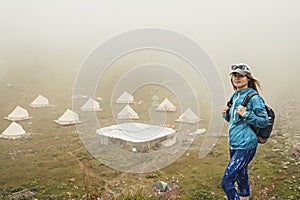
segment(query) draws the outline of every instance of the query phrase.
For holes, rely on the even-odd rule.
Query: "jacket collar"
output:
[[[247,88],[243,89],[235,92],[238,93],[241,95],[245,95],[256,90],[253,89],[251,88]]]

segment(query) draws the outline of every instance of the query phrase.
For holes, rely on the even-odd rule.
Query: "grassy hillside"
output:
[[[224,194],[220,185],[220,180],[228,160],[228,147],[225,126],[221,136],[212,151],[204,159],[199,159],[199,149],[206,134],[195,136],[193,144],[180,158],[167,167],[153,172],[138,174],[130,174],[112,169],[95,159],[84,147],[78,135],[74,126],[63,127],[53,123],[67,108],[71,108],[71,89],[60,88],[53,84],[45,95],[54,106],[40,109],[32,109],[28,105],[40,91],[35,87],[21,87],[23,79],[16,79],[12,86],[0,85],[0,90],[2,94],[0,101],[1,109],[1,117],[7,116],[18,104],[28,110],[33,119],[19,122],[29,134],[26,138],[15,140],[0,139],[0,199],[8,199],[16,192],[27,189],[35,194],[27,198],[19,194],[20,199],[97,199],[97,197],[107,199],[202,199],[224,199]],[[277,114],[276,125],[272,137],[267,144],[258,146],[257,155],[249,167],[250,178],[252,193],[251,199],[299,199],[300,187],[299,164],[299,121],[299,107],[297,97],[283,100],[281,105],[274,107]],[[142,103],[132,106],[139,113],[141,118],[140,122],[149,123],[149,99],[154,93],[148,92],[153,90],[160,98],[167,97],[178,106],[175,96],[163,88],[145,86],[145,90],[141,89],[136,92],[135,97]],[[98,120],[105,126],[114,124],[110,110],[111,102],[104,99],[100,103],[103,109],[97,116]],[[172,182],[175,188],[172,192],[159,194],[151,188],[153,183],[158,180]],[[200,106],[201,120],[198,127],[208,128],[210,116],[209,110],[204,110],[210,105],[201,101]],[[168,114],[166,124],[174,124],[176,130],[179,126],[173,121],[181,113],[177,111],[172,114]],[[11,123],[3,119],[0,124],[1,131]]]
[[[222,199],[224,195],[220,185],[220,180],[228,158],[227,136],[220,137],[214,149],[203,159],[198,159],[199,147],[205,135],[196,136],[194,143],[189,150],[170,166],[154,172],[143,174],[130,174],[117,171],[105,166],[91,156],[82,145],[73,126],[61,127],[49,121],[42,122],[39,118],[34,118],[31,125],[26,121],[19,123],[32,132],[28,137],[17,140],[0,140],[0,158],[1,162],[0,169],[0,198],[6,199],[15,192],[27,189],[35,193],[30,199],[34,198],[41,199],[93,199],[97,197],[107,197],[104,199],[159,199],[168,194],[157,194],[150,188],[157,179],[171,182],[174,176],[176,188],[170,198],[177,199]],[[299,117],[286,109],[282,110],[277,120],[273,136],[266,145],[260,145],[255,158],[249,167],[252,192],[252,199],[299,199],[299,137],[298,133],[299,127]],[[52,108],[45,108],[50,112]]]

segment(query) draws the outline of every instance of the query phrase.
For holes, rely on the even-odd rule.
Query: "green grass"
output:
[[[180,199],[222,199],[224,195],[220,185],[220,179],[228,158],[227,153],[226,138],[220,138],[215,148],[208,156],[203,159],[198,159],[198,150],[190,150],[171,165],[158,171],[144,174],[129,174],[113,170],[103,165],[92,158],[80,144],[79,140],[71,140],[75,135],[67,134],[54,140],[47,148],[38,150],[28,149],[25,147],[35,141],[31,135],[31,138],[12,141],[1,140],[1,159],[6,161],[1,163],[1,196],[4,197],[12,193],[27,188],[36,193],[35,198],[48,199],[67,198],[71,197],[76,199],[83,196],[99,196],[104,195],[108,196],[107,191],[112,191],[121,194],[114,199],[157,199],[150,188],[153,183],[157,180],[170,180],[173,176],[178,182],[180,195],[175,198]],[[292,161],[288,170],[283,169],[282,162],[286,162],[290,158],[277,154],[271,150],[275,145],[272,139],[266,144],[259,147],[257,155],[249,167],[252,187],[252,195],[253,199],[263,199],[261,194],[266,187],[270,188],[265,200],[273,196],[279,199],[296,199],[299,194],[299,171]],[[13,143],[14,149],[17,147],[15,158],[10,158],[11,154],[5,154],[3,150],[7,142]],[[6,146],[6,152],[11,152],[13,150]],[[59,143],[60,140],[65,140],[64,144]],[[276,143],[276,147],[281,147],[280,144]],[[271,189],[273,183],[276,189]],[[198,136],[200,141],[202,136]],[[67,152],[72,152],[72,156]],[[41,140],[46,138],[38,138]]]

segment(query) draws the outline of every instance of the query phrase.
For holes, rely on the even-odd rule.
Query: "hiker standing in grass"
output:
[[[250,67],[246,64],[241,63],[231,66],[231,83],[235,92],[231,95],[232,105],[227,105],[222,112],[222,117],[229,123],[228,130],[228,141],[230,148],[229,152],[230,156],[229,162],[224,172],[222,179],[221,184],[227,196],[228,200],[245,200],[249,199],[250,193],[250,186],[248,180],[248,165],[255,155],[258,143],[256,134],[251,127],[251,125],[258,128],[263,128],[267,126],[268,120],[268,116],[264,104],[263,99],[258,95],[253,96],[245,107],[241,105],[246,95],[251,92],[256,91],[260,88],[260,83],[252,75]],[[235,188],[235,183],[237,183],[238,192]]]

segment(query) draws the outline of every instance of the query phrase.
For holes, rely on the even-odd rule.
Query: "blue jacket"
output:
[[[256,148],[258,144],[257,138],[255,133],[250,126],[251,125],[257,128],[265,128],[268,124],[268,115],[266,111],[264,102],[262,98],[258,95],[254,95],[250,100],[247,105],[246,112],[242,117],[238,114],[236,110],[239,105],[241,105],[244,98],[248,93],[255,91],[254,89],[250,88],[246,88],[236,92],[231,95],[231,99],[233,96],[232,106],[230,107],[229,114],[223,115],[224,119],[229,122],[228,133],[228,142],[231,149],[242,149],[247,150]]]

